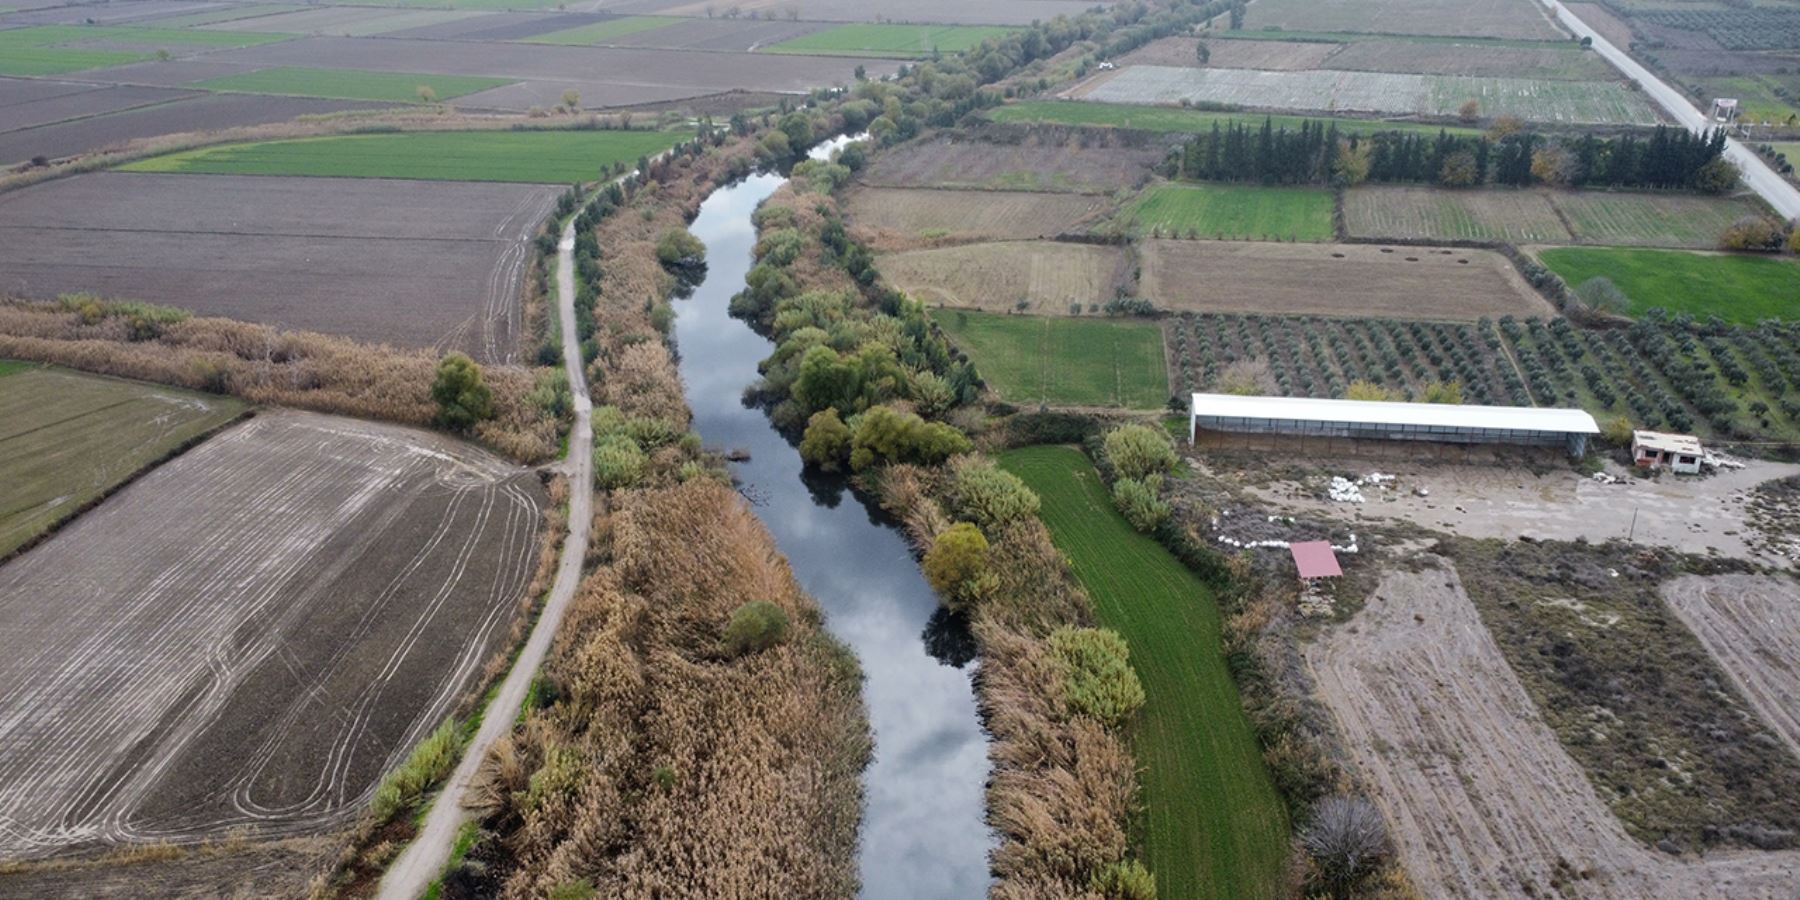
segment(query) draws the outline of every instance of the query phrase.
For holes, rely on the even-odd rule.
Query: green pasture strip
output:
[[[1672,313],[1687,313],[1702,319],[1713,316],[1729,322],[1749,325],[1770,318],[1789,319],[1800,317],[1800,262],[1792,258],[1710,254],[1671,250],[1584,248],[1551,248],[1538,253],[1540,260],[1573,288],[1594,277],[1607,277],[1630,298],[1632,316],[1660,307]]]
[[[238,21],[245,19],[301,10],[307,7],[291,4],[259,4],[232,7],[153,20],[154,26],[160,28],[191,27]]]
[[[1404,41],[1425,44],[1476,45],[1490,47],[1534,49],[1565,49],[1576,53],[1583,49],[1575,41],[1555,41],[1467,36],[1392,34],[1369,32],[1294,31],[1285,30],[1241,30],[1205,33],[1204,39],[1279,41],[1311,43],[1345,43],[1376,40]]]
[[[1156,231],[1169,236],[1197,235],[1202,238],[1325,242],[1334,238],[1333,222],[1334,200],[1330,191],[1318,188],[1224,184],[1161,184],[1150,187],[1126,208],[1122,217],[1139,235]]]
[[[629,16],[551,32],[522,39],[523,42],[563,45],[595,45],[610,40],[660,28],[683,20],[679,18],[660,16]]]
[[[1151,538],[1134,532],[1115,509],[1097,471],[1080,451],[1067,447],[1030,447],[1001,454],[1000,465],[1025,481],[1041,497],[1041,518],[1093,601],[1100,623],[1119,632],[1130,646],[1131,662],[1145,688],[1146,702],[1131,733],[1135,759],[1140,767],[1146,811],[1141,851],[1157,879],[1159,898],[1270,898],[1282,896],[1289,832],[1284,804],[1274,788],[1225,661],[1221,635],[1221,615],[1210,588]]]
[[[10,372],[0,386],[0,559],[60,523],[140,471],[239,416],[247,407],[236,399],[22,363],[0,363],[0,373]]]
[[[4,376],[28,370],[36,367],[34,363],[14,360],[0,359],[0,376]]]
[[[101,41],[149,45],[167,45],[177,47],[243,47],[286,40],[289,35],[249,32],[211,31],[198,29],[79,25],[75,26],[38,26],[0,31],[0,59],[19,48],[46,48]]]
[[[761,48],[762,52],[790,54],[871,56],[901,58],[929,57],[932,53],[959,53],[971,49],[987,39],[1006,35],[1017,29],[995,26],[873,24],[847,24]]]
[[[513,83],[507,79],[487,77],[279,67],[203,80],[188,86],[208,90],[273,95],[413,103],[420,102],[418,89],[423,86],[431,88],[438,100],[446,100]]]
[[[939,310],[932,315],[955,342],[972,357],[981,373],[1007,401],[1065,406],[1094,406],[1153,409],[1166,403],[1168,387],[1161,330],[1155,323],[1125,319],[1047,317],[1003,315],[962,310]]]
[[[73,50],[50,48],[13,48],[0,46],[0,75],[13,76],[49,75],[103,68],[151,59],[151,54],[121,51]]]
[[[487,11],[529,11],[554,9],[566,6],[566,0],[360,0],[362,5],[430,9],[445,9]]]
[[[1298,129],[1303,122],[1335,122],[1341,132],[1360,134],[1393,131],[1432,135],[1442,132],[1462,136],[1476,136],[1482,133],[1479,129],[1451,127],[1409,122],[1391,122],[1378,120],[1200,110],[1186,108],[1072,101],[1034,100],[1012,103],[988,111],[984,114],[994,122],[1108,127],[1162,133],[1206,133],[1215,125],[1223,128],[1233,123],[1259,127],[1266,119],[1276,128]]]
[[[683,133],[655,131],[558,131],[415,132],[335,136],[207,147],[143,160],[121,167],[125,171],[286,176],[354,177],[565,184],[595,180],[611,165],[662,152],[687,136]]]

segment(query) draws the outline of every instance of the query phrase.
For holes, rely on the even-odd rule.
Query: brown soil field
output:
[[[926,304],[1001,312],[1014,311],[1022,300],[1028,303],[1027,310],[1039,314],[1067,314],[1072,304],[1101,304],[1115,296],[1115,288],[1126,276],[1127,257],[1121,248],[1107,246],[1049,242],[1017,241],[925,250],[885,255],[877,261],[882,275],[896,287]]]
[[[518,293],[531,251],[527,240],[552,209],[559,188],[552,186],[323,178],[296,178],[101,172],[46,182],[0,196],[0,289],[30,298],[82,291],[172,305],[208,314],[415,347],[467,350],[488,361],[513,360],[521,328]]]
[[[1150,240],[1142,244],[1142,294],[1163,309],[1338,316],[1366,316],[1445,320],[1474,320],[1483,317],[1553,315],[1553,308],[1527,285],[1506,258],[1492,251],[1418,247],[1382,247],[1371,245]]]
[[[608,16],[584,13],[550,13],[518,11],[488,13],[484,15],[389,32],[381,36],[388,38],[470,41],[513,41],[555,31],[582,26],[609,18]]]
[[[1685,576],[1662,585],[1662,594],[1670,607],[1722,667],[1763,721],[1796,753],[1800,756],[1800,583],[1784,576],[1723,575],[1719,576]]]
[[[82,860],[60,859],[0,870],[0,896],[55,900],[136,900],[149,896],[172,900],[217,900],[221,898],[305,897],[311,880],[331,865],[341,842],[330,838],[304,837],[240,847],[227,842],[194,850],[174,859],[121,861],[110,859]]]
[[[1073,18],[1097,6],[1108,6],[1112,0],[987,0],[975,4],[958,0],[778,0],[740,0],[725,5],[715,0],[627,0],[606,5],[609,12],[707,17],[709,8],[716,13],[723,5],[740,10],[742,14],[781,18],[793,13],[803,21],[848,22],[883,21],[909,23],[1024,25],[1061,16]]]
[[[694,19],[628,35],[608,41],[611,45],[623,47],[641,47],[724,52],[747,52],[831,28],[830,24],[814,21],[758,20],[714,18],[710,19]]]
[[[1400,240],[1461,240],[1524,243],[1566,243],[1574,240],[1546,192],[1511,190],[1455,191],[1412,186],[1368,185],[1345,191],[1343,208],[1346,230],[1351,236]]]
[[[1567,4],[1568,9],[1579,17],[1583,22],[1616,46],[1622,48],[1628,47],[1635,39],[1631,28],[1627,23],[1615,16],[1601,3],[1580,2]]]
[[[1086,226],[1104,215],[1112,206],[1106,198],[1089,195],[999,191],[858,187],[847,193],[846,221],[862,239],[884,249],[897,249],[903,246],[942,239],[997,240],[1045,239],[1086,230]]]
[[[1155,143],[1132,147],[1105,135],[1084,135],[1079,138],[1025,134],[1016,141],[961,140],[948,135],[920,141],[912,141],[877,156],[861,175],[863,183],[889,187],[966,187],[1042,191],[1066,191],[1108,193],[1148,182],[1152,167],[1163,160],[1166,150]]]
[[[1210,52],[1208,66],[1268,70],[1303,70],[1323,67],[1322,62],[1343,46],[1333,43],[1211,39],[1206,41]],[[1119,66],[1146,65],[1199,67],[1196,48],[1201,38],[1174,36],[1156,40],[1122,57],[1117,61]]]
[[[1567,36],[1552,24],[1535,0],[1259,0],[1248,7],[1245,29],[1262,30],[1272,27],[1288,30],[1389,34],[1459,36],[1549,40],[1563,40]]]
[[[187,0],[134,0],[134,2],[103,6],[73,3],[53,5],[35,2],[9,3],[7,8],[17,8],[23,11],[8,14],[3,18],[4,25],[79,24],[89,21],[102,25],[136,24],[140,25],[149,24],[143,20],[202,11],[217,7],[214,3],[191,2]]]
[[[59,96],[97,90],[101,86],[91,84],[43,79],[32,79],[9,77],[0,77],[0,110],[11,110],[21,104],[27,104]]]
[[[55,159],[103,150],[138,138],[284,122],[302,115],[324,114],[348,110],[379,108],[386,104],[299,98],[281,98],[242,94],[218,94],[15,131],[0,133],[0,166],[27,160],[39,154]]]
[[[1481,620],[1450,563],[1427,556],[1434,565],[1417,572],[1388,571],[1363,610],[1307,648],[1304,655],[1320,698],[1332,712],[1358,773],[1385,814],[1402,862],[1422,897],[1765,898],[1790,897],[1800,873],[1800,853],[1717,852],[1701,857],[1673,857],[1631,839],[1542,717]]]
[[[1349,43],[1331,56],[1325,68],[1365,71],[1475,76],[1604,81],[1618,79],[1618,73],[1596,54],[1561,48],[1500,47],[1477,44],[1427,43],[1399,40],[1371,40]]]
[[[4,106],[4,121],[0,123],[0,134],[59,122],[167,103],[171,101],[201,96],[196,92],[137,86],[102,87]]]
[[[380,778],[449,712],[505,635],[533,569],[544,494],[538,476],[439,434],[285,410],[238,425],[134,483],[48,541],[0,568],[0,694],[13,699],[0,731],[0,859],[30,859],[86,847],[135,842],[195,843],[245,828],[259,838],[316,833],[358,816]]]

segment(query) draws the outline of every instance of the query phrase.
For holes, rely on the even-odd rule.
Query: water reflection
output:
[[[732,470],[792,565],[799,582],[823,605],[831,631],[857,653],[866,676],[864,692],[875,734],[877,756],[865,779],[866,806],[860,860],[865,898],[976,898],[985,895],[990,880],[986,858],[993,839],[983,820],[983,789],[989,768],[972,689],[966,628],[942,615],[900,532],[846,491],[843,481],[805,473],[797,451],[772,429],[764,413],[742,403],[743,390],[758,379],[757,365],[773,346],[727,313],[730,296],[743,287],[755,238],[750,213],[783,182],[778,175],[758,175],[711,195],[690,229],[707,245],[710,273],[689,299],[675,304],[680,366],[697,429],[710,447],[749,450],[750,457]]]

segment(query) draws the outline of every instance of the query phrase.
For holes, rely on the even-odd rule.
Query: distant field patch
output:
[[[589,46],[603,43],[610,40],[652,30],[683,21],[679,18],[660,16],[627,16],[525,38],[525,42],[536,43]]]
[[[1552,248],[1537,254],[1543,263],[1572,286],[1596,277],[1609,277],[1630,299],[1633,316],[1658,307],[1673,313],[1686,313],[1701,319],[1715,316],[1728,322],[1752,324],[1765,319],[1800,317],[1800,261],[1789,258],[1710,254],[1676,251],[1616,248]]]
[[[1097,318],[1063,318],[993,314],[964,310],[934,311],[933,318],[974,361],[981,375],[1008,401],[1018,403],[1148,409],[1160,408],[1169,396],[1161,329],[1151,322]]]
[[[285,39],[285,35],[248,33],[224,34],[190,29],[111,26],[35,26],[0,31],[0,75],[25,76],[57,74],[119,65],[153,58],[158,49],[178,49],[194,47],[241,47]]]
[[[1445,128],[1436,125],[1363,119],[1253,113],[1215,112],[1163,106],[1071,101],[1028,100],[1012,103],[985,112],[992,122],[1031,123],[1105,127],[1161,133],[1200,133],[1209,131],[1216,124],[1222,128],[1233,123],[1258,126],[1268,120],[1274,127],[1295,130],[1305,121],[1333,121],[1342,132],[1364,134],[1380,131],[1395,131],[1436,136],[1441,130],[1457,135],[1472,136],[1482,133],[1477,129]]]
[[[1218,184],[1161,184],[1148,189],[1126,208],[1121,217],[1139,233],[1157,233],[1172,236],[1193,234],[1200,237],[1298,241],[1327,241],[1333,239],[1333,197],[1328,190],[1302,187],[1270,187]]]
[[[0,559],[81,510],[84,506],[179,447],[238,417],[247,407],[235,399],[9,361],[0,363],[0,453]]]
[[[544,183],[570,183],[595,180],[609,166],[666,150],[684,135],[657,131],[486,131],[478,132],[418,132],[324,137],[208,147],[144,160],[121,167],[128,171],[255,175],[318,176]]]
[[[994,26],[879,24],[846,24],[820,32],[794,38],[763,48],[763,52],[798,54],[868,56],[910,58],[929,56],[935,53],[958,53],[972,48],[988,38],[1004,36],[1015,29]]]
[[[181,28],[208,25],[295,11],[303,8],[298,5],[274,3],[235,6],[176,16],[155,19],[154,23],[157,28]]]
[[[1551,41],[1566,39],[1531,0],[1259,0],[1247,8],[1245,31],[1255,32],[1287,30],[1534,39]]]
[[[1070,140],[1028,138],[1017,143],[961,139],[948,136],[910,141],[879,153],[859,177],[864,183],[892,187],[965,187],[1039,191],[1069,191],[1107,193],[1142,183],[1167,152],[1158,142],[1125,140],[1128,136],[1095,131]]]
[[[1118,631],[1130,645],[1130,661],[1145,688],[1146,702],[1132,729],[1133,754],[1143,771],[1143,853],[1159,884],[1158,896],[1173,898],[1271,898],[1280,896],[1289,838],[1284,806],[1271,781],[1225,660],[1218,605],[1209,587],[1151,538],[1134,532],[1116,510],[1098,472],[1080,451],[1069,447],[1029,447],[1002,454],[1001,466],[1024,480],[1042,498],[1041,518],[1091,598],[1100,624]]]
[[[1022,310],[1059,315],[1070,312],[1072,306],[1098,313],[1100,304],[1114,297],[1127,276],[1125,255],[1119,247],[1042,241],[1010,241],[887,254],[878,257],[878,267],[888,282],[926,304],[998,311]]]
[[[1708,250],[1717,246],[1722,231],[1743,217],[1763,214],[1760,206],[1748,200],[1673,193],[1616,193],[1600,191],[1553,192],[1551,200],[1566,218],[1577,242],[1612,245],[1679,247]]]
[[[1509,190],[1449,191],[1425,187],[1380,185],[1358,187],[1345,192],[1344,214],[1347,231],[1351,236],[1411,240],[1478,241],[1525,243],[1564,243],[1573,239],[1546,195],[1542,192]]]
[[[1146,65],[1201,67],[1197,47],[1204,42],[1208,51],[1206,66],[1270,70],[1301,70],[1317,68],[1341,49],[1340,45],[1324,41],[1275,41],[1227,40],[1214,37],[1171,36],[1154,41],[1116,60],[1119,66]]]
[[[1328,58],[1329,68],[1362,71],[1486,77],[1505,77],[1527,75],[1535,79],[1609,81],[1619,76],[1596,52],[1584,51],[1572,42],[1511,46],[1479,41],[1460,43],[1447,40],[1423,41],[1408,39],[1370,39],[1351,42]]]
[[[190,86],[207,90],[274,95],[412,103],[421,102],[420,88],[429,88],[436,100],[446,100],[512,83],[506,79],[482,77],[280,67],[209,79]]]
[[[954,236],[988,240],[1012,240],[1050,237],[1082,230],[1110,207],[1107,199],[1085,194],[859,187],[849,194],[848,222],[855,228],[879,239],[884,234],[904,244],[908,239]]]
[[[1372,316],[1393,318],[1472,321],[1482,317],[1551,315],[1554,311],[1519,275],[1503,255],[1487,250],[1407,246],[1386,248],[1374,245],[1152,240],[1142,242],[1140,294],[1166,310],[1331,316]]]

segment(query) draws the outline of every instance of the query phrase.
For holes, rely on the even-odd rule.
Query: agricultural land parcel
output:
[[[670,131],[513,131],[417,132],[336,136],[214,146],[142,160],[123,167],[125,171],[142,172],[411,179],[562,184],[597,180],[615,163],[634,164],[641,156],[660,154],[684,136]]]
[[[1404,74],[1326,70],[1275,72],[1240,69],[1133,66],[1089,83],[1080,90],[1082,99],[1098,102],[1137,104],[1211,103],[1253,108],[1450,116],[1471,99],[1478,103],[1483,116],[1514,116],[1529,121],[1575,124],[1654,125],[1659,119],[1644,98],[1618,83]]]
[[[848,198],[848,223],[883,250],[913,238],[951,237],[979,240],[1005,240],[1052,237],[1078,231],[1111,207],[1107,199],[1085,194],[857,187]]]
[[[527,42],[535,43],[577,45],[602,45],[616,39],[656,29],[682,21],[676,18],[656,16],[626,16],[555,31],[526,38]]]
[[[1247,8],[1246,31],[1323,31],[1505,38],[1554,41],[1566,38],[1531,0],[1308,0],[1259,0]]]
[[[1728,322],[1751,324],[1769,318],[1793,319],[1800,316],[1800,261],[1784,258],[1638,249],[1581,247],[1544,249],[1536,253],[1541,261],[1570,285],[1579,285],[1595,277],[1607,277],[1630,298],[1632,316],[1654,308],[1691,315],[1703,320],[1715,316]]]
[[[1215,124],[1223,128],[1233,123],[1256,127],[1268,121],[1273,127],[1295,130],[1305,121],[1333,123],[1344,133],[1366,134],[1378,131],[1397,131],[1434,136],[1442,131],[1461,136],[1480,135],[1480,130],[1410,122],[1390,122],[1368,119],[1205,111],[1166,106],[1118,103],[1029,100],[1011,103],[984,113],[992,121],[1006,123],[1052,124],[1111,128],[1173,134],[1196,134],[1209,131]]]
[[[357,816],[381,776],[444,717],[503,638],[533,568],[544,497],[536,476],[463,444],[424,432],[301,413],[277,412],[240,424],[143,477],[46,542],[0,568],[0,692],[33,699],[0,724],[0,789],[10,826],[0,833],[0,858],[33,858],[73,847],[124,840],[186,843],[252,827],[259,838],[320,831]]]
[[[1757,576],[1743,575],[1687,576],[1663,584],[1660,591],[1672,611],[1683,621],[1732,679],[1750,705],[1795,754],[1800,755],[1800,708],[1789,699],[1800,695],[1800,617],[1800,606],[1793,599],[1800,596],[1800,583],[1778,575]]]
[[[959,53],[972,48],[985,40],[1006,35],[1012,29],[979,26],[884,24],[851,24],[795,38],[761,49],[765,52],[778,53],[916,58],[931,56],[935,53]]]
[[[0,266],[6,291],[39,298],[84,291],[178,306],[209,314],[409,346],[465,350],[485,360],[506,360],[514,354],[521,314],[516,296],[530,251],[526,241],[550,213],[559,189],[553,186],[100,172],[46,182],[0,196]]]
[[[1117,296],[1120,288],[1128,284],[1127,255],[1115,246],[1040,241],[1010,241],[886,254],[877,258],[881,274],[899,289],[928,304],[1002,312],[1021,308],[1058,315],[1076,305],[1095,306]]]
[[[127,479],[240,415],[245,407],[234,399],[53,369],[24,368],[0,360],[0,560],[76,513]]]
[[[417,28],[463,21],[481,14],[473,12],[446,10],[396,10],[349,6],[325,6],[247,19],[238,19],[200,26],[210,31],[226,32],[252,30],[290,34],[329,34],[353,37],[368,37]]]
[[[299,116],[327,114],[376,106],[368,103],[307,98],[272,97],[246,94],[197,94],[190,97],[101,115],[82,115],[40,125],[10,129],[5,127],[18,121],[10,118],[10,106],[0,105],[0,141],[0,166],[42,155],[52,160],[119,146],[129,141],[164,135],[284,122]],[[56,98],[47,103],[73,107],[79,97]],[[56,111],[39,109],[40,114],[54,115]],[[0,94],[5,93],[10,84],[0,85]],[[100,90],[128,90],[95,86]]]
[[[1193,898],[1258,898],[1279,896],[1288,840],[1285,810],[1270,781],[1223,656],[1220,614],[1210,589],[1152,539],[1137,533],[1119,516],[1098,473],[1080,451],[1066,447],[1035,447],[1003,453],[1000,465],[1022,478],[1041,497],[1044,523],[1091,597],[1101,624],[1119,631],[1130,647],[1132,664],[1144,686],[1147,700],[1133,729],[1134,754],[1141,768],[1146,810],[1143,843],[1146,861],[1158,878],[1159,896]]]
[[[746,17],[759,15],[766,19],[791,15],[802,21],[865,22],[878,18],[889,22],[902,21],[919,23],[993,25],[1025,25],[1062,16],[1076,17],[1096,6],[1091,0],[983,0],[979,4],[964,0],[885,0],[875,3],[864,0],[741,0],[730,5]],[[715,0],[652,0],[635,11],[704,18],[720,5]]]
[[[984,378],[1008,401],[1020,403],[1137,409],[1159,409],[1169,394],[1161,331],[1155,324],[1136,320],[1001,315],[963,310],[934,312],[934,319],[973,360]]]
[[[99,68],[153,58],[159,49],[191,47],[240,47],[286,39],[282,34],[222,34],[189,29],[157,29],[101,26],[38,26],[0,30],[0,75],[28,76],[53,74]]]
[[[1073,139],[1026,137],[1016,142],[955,139],[954,135],[910,141],[878,155],[860,175],[862,183],[888,187],[943,187],[1108,193],[1144,182],[1152,166],[1162,161],[1167,151],[1154,142],[1137,143],[1114,139],[1109,132],[1091,131]]]
[[[508,84],[510,80],[497,78],[281,67],[209,79],[194,83],[192,87],[208,90],[260,94],[409,103],[422,102],[421,89],[430,89],[432,99],[447,100]]]
[[[1573,243],[1705,249],[1715,247],[1723,230],[1743,217],[1760,214],[1759,206],[1747,200],[1674,193],[1636,193],[1592,191],[1510,190],[1450,191],[1410,186],[1366,186],[1347,191],[1343,202],[1347,233],[1359,237],[1405,240],[1487,241],[1527,244]]]
[[[1192,235],[1222,239],[1254,239],[1284,241],[1327,241],[1333,239],[1333,196],[1328,190],[1302,187],[1264,187],[1239,185],[1161,184],[1146,190],[1123,211],[1121,218],[1140,234]]]
[[[1528,73],[1535,79],[1608,81],[1619,77],[1600,57],[1569,42],[1546,43],[1343,35],[1342,42],[1310,37],[1291,41],[1240,38],[1245,32],[1227,32],[1206,37],[1209,67],[1289,71],[1320,69],[1495,77],[1505,77]],[[1176,36],[1160,39],[1119,59],[1119,65],[1199,66],[1196,48],[1202,38]]]

